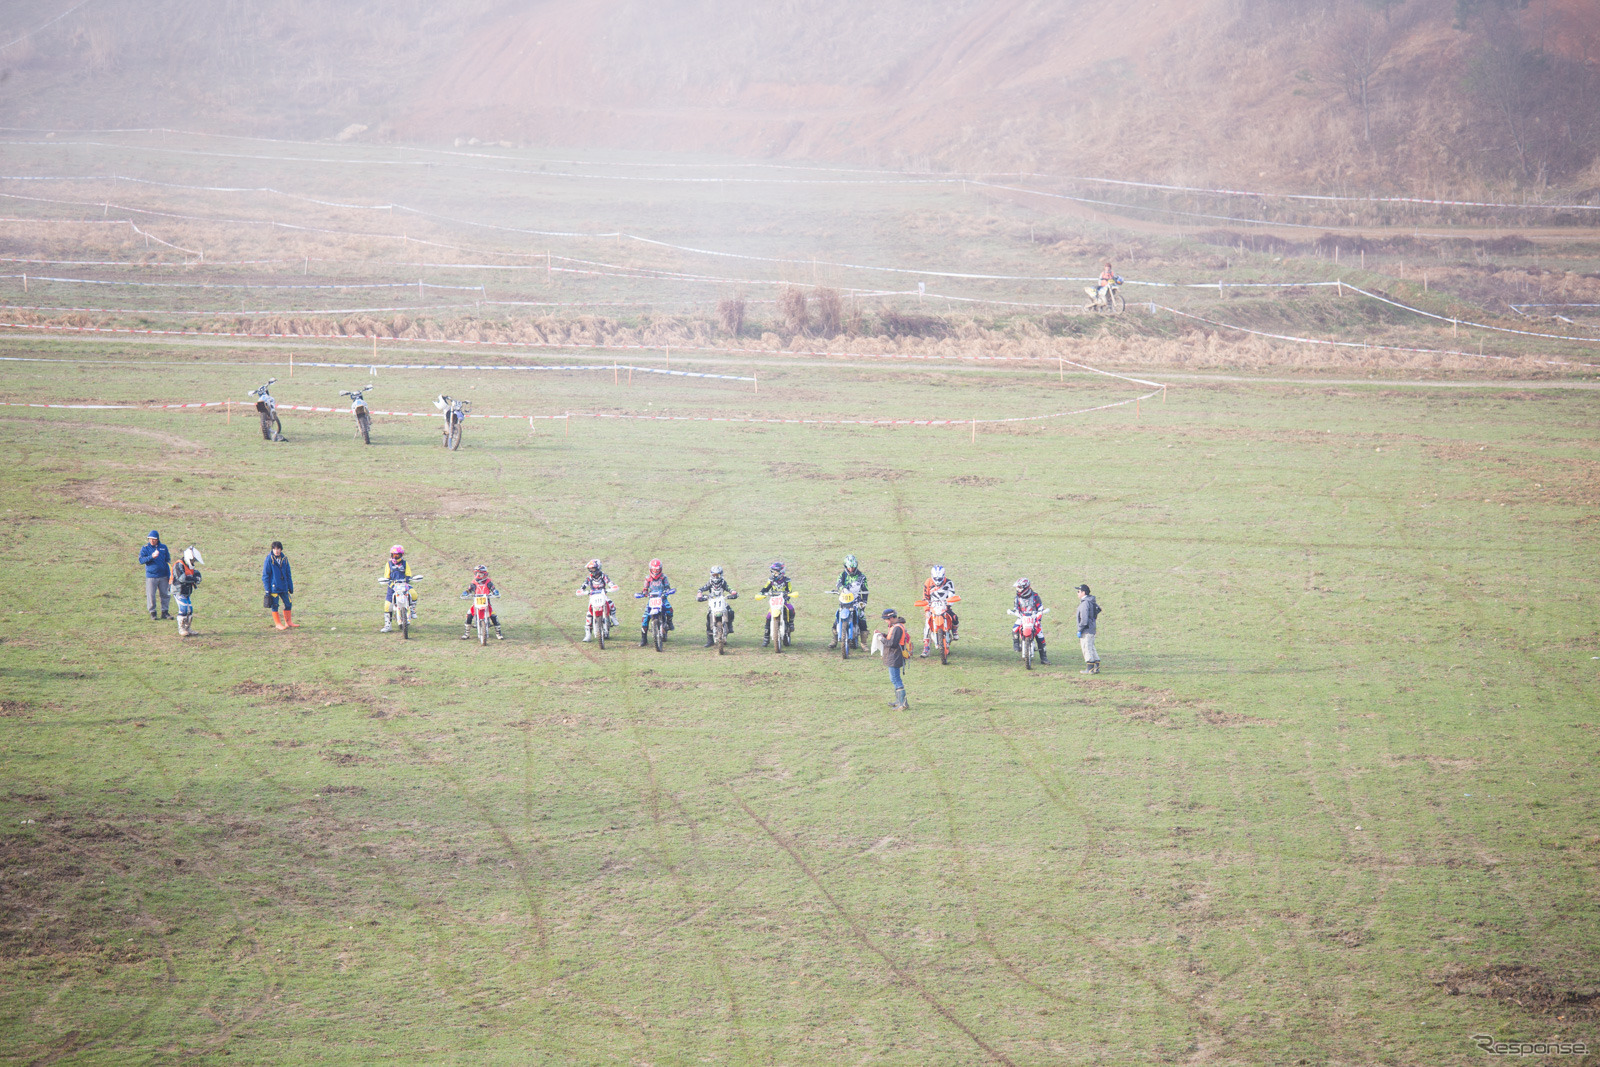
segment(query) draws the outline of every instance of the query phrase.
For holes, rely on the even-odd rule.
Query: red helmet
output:
[[[475,567],[474,572],[475,575],[487,576],[488,572],[486,565],[480,564]]]
[[[663,566],[660,559],[652,559],[649,564],[649,572],[651,577],[660,577],[663,572]]]
[[[391,557],[403,557],[405,553],[405,548],[401,545],[397,544],[392,546],[390,553]]]

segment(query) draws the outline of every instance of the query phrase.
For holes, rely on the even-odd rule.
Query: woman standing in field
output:
[[[291,567],[280,541],[273,541],[263,564],[262,579],[264,590],[264,607],[271,612],[277,629],[282,630],[299,627],[292,619],[292,602],[290,598],[294,590]]]

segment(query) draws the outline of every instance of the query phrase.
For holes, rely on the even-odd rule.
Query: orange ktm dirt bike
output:
[[[941,663],[947,665],[953,631],[948,605],[961,599],[957,594],[935,590],[928,599],[916,602],[916,606],[925,607],[925,627],[923,657],[928,656],[931,648],[935,645],[939,648]]]

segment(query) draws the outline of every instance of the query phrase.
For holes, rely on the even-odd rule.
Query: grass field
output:
[[[395,1062],[647,1064],[1480,1063],[1472,1038],[1596,1040],[1597,923],[1596,510],[1600,489],[1596,393],[1577,389],[1444,389],[1186,381],[1160,401],[1044,422],[957,429],[608,420],[469,422],[463,450],[446,454],[431,421],[380,418],[363,449],[346,415],[283,415],[288,444],[268,445],[240,411],[0,411],[2,501],[0,1058],[12,1063]],[[790,364],[761,370],[761,385],[594,375],[381,373],[374,406],[420,412],[439,390],[474,397],[476,411],[977,419],[1094,407],[1138,391],[1116,380],[1016,371]],[[945,563],[962,594],[963,639],[951,664],[910,667],[910,712],[892,711],[882,664],[825,652],[825,596],[845,551],[861,556],[877,606],[909,608],[929,564]],[[122,358],[147,366],[7,365],[0,400],[120,402],[240,399],[262,368],[157,365],[194,352],[6,341],[6,354]],[[680,627],[666,651],[583,645],[576,580],[593,554],[629,592],[656,555],[677,583]],[[704,651],[690,591],[714,562],[750,592],[776,557],[797,577],[800,630],[792,656],[761,651],[747,598],[729,656]],[[145,619],[136,553],[148,528],[206,553],[195,639]],[[1050,667],[1025,673],[1007,641],[1009,585],[1026,573],[1054,607]],[[380,563],[399,540],[425,575],[416,639],[378,634]],[[462,643],[458,592],[481,560],[504,590],[505,643]],[[276,538],[295,564],[297,632],[277,633],[260,605],[259,561]],[[1101,596],[1103,675],[1084,678],[1068,624],[1080,580]],[[330,404],[357,372],[301,369],[275,387],[282,403]]]

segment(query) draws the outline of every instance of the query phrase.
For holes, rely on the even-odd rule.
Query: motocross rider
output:
[[[697,600],[706,602],[711,596],[721,595],[730,600],[737,598],[738,594],[726,583],[723,566],[715,565],[710,568],[708,583],[699,587]],[[712,632],[712,617],[709,608],[706,614],[706,643],[704,647],[712,647],[714,643]],[[734,612],[731,603],[727,609],[727,634],[733,634]]]
[[[1043,608],[1041,596],[1032,588],[1028,579],[1024,576],[1015,583],[1015,599],[1014,608],[1018,613],[1031,615],[1041,612]],[[1041,618],[1036,636],[1040,664],[1047,664],[1046,642],[1042,630],[1043,622]],[[1020,636],[1021,620],[1020,617],[1014,627],[1014,650],[1021,652],[1021,640]]]
[[[204,562],[197,549],[192,545],[184,550],[179,560],[173,565],[171,582],[175,595],[180,637],[189,637],[196,633],[192,630],[194,611],[192,600],[193,591],[202,582],[202,575],[198,567]]]
[[[786,574],[782,561],[776,561],[771,565],[769,581],[761,590],[761,595],[770,597],[781,593],[785,599],[785,619],[788,632],[792,635],[794,631],[795,608],[789,601],[790,591],[790,579]],[[763,647],[769,647],[771,640],[770,631],[763,639]]]
[[[605,593],[614,588],[614,584],[603,571],[600,560],[596,558],[590,560],[587,565],[587,574],[578,592],[584,595],[590,595],[596,593]],[[584,643],[593,640],[593,618],[586,613]],[[610,625],[615,626],[615,605],[608,596],[607,605]]]
[[[1116,277],[1111,261],[1104,261],[1103,269],[1100,276],[1097,297],[1097,302],[1102,303],[1107,300],[1110,289],[1114,283]]]
[[[930,601],[934,591],[941,591],[949,596],[954,594],[954,585],[946,576],[943,565],[936,565],[931,568],[930,578],[925,581],[923,601]],[[947,603],[946,610],[949,617],[951,629],[950,641],[954,642],[959,639],[959,618],[952,605]],[[924,648],[921,655],[924,659],[930,654],[931,640],[925,637]]]
[[[856,604],[857,625],[856,630],[858,637],[853,643],[855,648],[860,649],[859,634],[866,632],[866,616],[865,609],[868,598],[868,585],[866,576],[859,568],[859,561],[855,555],[849,554],[843,560],[843,569],[836,583],[835,591],[843,590],[854,584],[859,585],[859,593]],[[833,649],[838,646],[837,633],[828,648]]]
[[[405,548],[401,545],[397,544],[392,547],[385,568],[384,578],[387,583],[402,578],[411,578],[409,564],[405,558]],[[409,621],[415,622],[417,618],[416,605],[416,595],[414,588],[409,595],[409,604],[405,606],[409,612]],[[390,613],[386,608],[384,613],[382,633],[392,632]],[[385,600],[386,605],[393,603],[393,585],[386,585]]]
[[[649,573],[646,581],[638,596],[644,598],[659,596],[663,598],[663,610],[669,632],[675,629],[672,606],[665,599],[671,589],[671,583],[664,574],[661,559],[651,559],[649,566]],[[648,602],[644,609],[641,621],[641,630],[640,647],[645,647],[648,643],[648,631],[650,615]]]
[[[479,564],[475,569],[472,582],[462,593],[463,599],[481,595],[497,598],[500,596],[500,592],[489,577],[486,565]],[[474,613],[469,609],[461,639],[467,640],[471,639],[474,620]],[[488,620],[494,628],[496,638],[500,640],[504,639],[497,615],[491,612]]]

